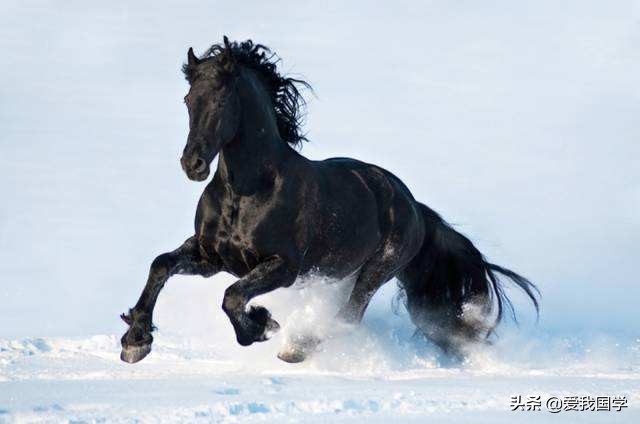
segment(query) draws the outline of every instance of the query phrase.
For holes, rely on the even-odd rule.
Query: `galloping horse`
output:
[[[190,48],[183,70],[191,88],[184,99],[189,113],[189,135],[180,162],[189,179],[203,182],[209,175],[211,162],[218,155],[217,170],[201,196],[196,212],[194,234],[175,250],[158,256],[152,263],[147,283],[136,305],[121,317],[130,327],[121,340],[121,360],[132,363],[142,360],[151,350],[154,307],[159,294],[169,277],[175,274],[211,276],[224,270],[239,279],[225,290],[222,308],[233,325],[238,343],[245,346],[265,340],[280,327],[265,307],[248,305],[252,298],[293,284],[296,278],[312,271],[338,279],[355,274],[355,285],[335,318],[347,324],[358,324],[377,289],[396,276],[412,321],[423,334],[450,355],[462,355],[465,344],[486,340],[502,317],[504,306],[512,307],[497,276],[504,276],[523,289],[538,310],[537,288],[524,277],[487,261],[469,240],[446,223],[436,212],[415,200],[407,187],[395,175],[380,167],[349,158],[334,158],[316,162],[303,157],[294,147],[306,139],[300,132],[304,102],[298,87],[309,87],[306,82],[282,76],[277,69],[277,58],[268,48],[250,41],[230,42],[226,37],[198,59]],[[321,342],[311,334],[303,342],[278,356],[285,361],[300,362]]]

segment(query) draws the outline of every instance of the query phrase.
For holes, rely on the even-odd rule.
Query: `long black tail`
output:
[[[505,276],[523,290],[533,303],[538,314],[539,308],[539,291],[534,284],[513,271],[488,262],[470,240],[452,228],[435,211],[420,203],[425,223],[425,237],[420,251],[398,276],[403,296],[412,320],[421,332],[449,353],[458,354],[463,346],[470,342],[483,340],[490,335],[503,317],[505,308],[509,308],[515,320],[515,312],[511,302],[505,293],[499,275]]]

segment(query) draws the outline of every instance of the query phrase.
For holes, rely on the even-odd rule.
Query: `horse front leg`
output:
[[[280,326],[271,316],[268,310],[261,306],[253,306],[247,311],[247,304],[253,298],[281,287],[289,287],[295,280],[299,269],[289,261],[280,256],[274,256],[261,263],[245,276],[226,289],[224,296],[222,308],[229,318],[234,328],[239,345],[247,346],[253,343],[267,340],[271,333],[278,331]]]
[[[133,363],[140,361],[150,352],[153,339],[151,334],[154,329],[152,321],[153,311],[159,294],[167,280],[173,275],[178,274],[201,275],[207,277],[214,275],[221,270],[220,261],[202,258],[196,236],[192,236],[183,243],[180,247],[173,251],[159,255],[152,263],[146,285],[136,305],[126,314],[122,314],[121,317],[130,327],[122,337],[121,342],[122,347],[121,358],[124,362]]]

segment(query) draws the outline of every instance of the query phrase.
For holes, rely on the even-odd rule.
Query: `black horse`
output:
[[[464,344],[481,341],[490,335],[503,314],[504,305],[512,308],[496,275],[507,276],[529,296],[538,310],[535,286],[520,275],[486,261],[470,240],[450,227],[436,212],[415,200],[406,186],[388,170],[349,158],[336,158],[312,162],[293,148],[306,139],[300,131],[304,101],[297,87],[310,87],[305,82],[280,75],[276,67],[277,59],[266,47],[250,42],[229,42],[225,36],[223,44],[214,45],[199,59],[190,48],[183,70],[191,88],[184,99],[188,109],[190,130],[180,163],[191,180],[204,181],[209,175],[211,162],[218,155],[217,171],[200,198],[195,217],[195,233],[174,251],[159,255],[152,263],[148,280],[137,304],[122,318],[130,327],[123,337],[121,359],[134,364],[150,353],[153,332],[152,315],[156,300],[167,279],[174,274],[213,275],[223,270],[240,278],[225,291],[222,307],[234,327],[238,343],[246,345],[265,340],[280,327],[264,307],[248,305],[252,298],[291,284],[299,277],[312,271],[338,279],[356,274],[356,283],[337,316],[342,323],[358,324],[377,289],[396,276],[413,322],[423,334],[451,355],[460,355]],[[288,362],[299,362],[321,341],[310,335],[278,356]]]

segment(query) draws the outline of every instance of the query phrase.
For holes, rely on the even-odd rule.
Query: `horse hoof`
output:
[[[280,330],[280,326],[278,322],[272,318],[270,312],[265,308],[261,306],[251,306],[248,315],[251,320],[253,328],[251,330],[252,336],[246,337],[250,340],[249,345],[253,342],[262,342],[267,340]]]
[[[146,344],[141,346],[131,346],[123,347],[121,352],[120,359],[125,362],[130,363],[135,363],[140,361],[150,353],[151,349],[151,344]]]
[[[321,341],[317,337],[311,336],[300,336],[278,353],[277,357],[282,360],[289,363],[298,363],[303,361],[314,352],[316,351]]]
[[[281,360],[288,363],[298,363],[302,362],[306,359],[306,355],[304,351],[300,349],[292,348],[288,348],[288,349],[281,351],[276,356]]]
[[[259,335],[253,338],[250,344],[253,342],[263,342],[268,340],[279,331],[281,327],[280,327],[279,323],[271,318],[270,317],[262,330],[261,328]]]

